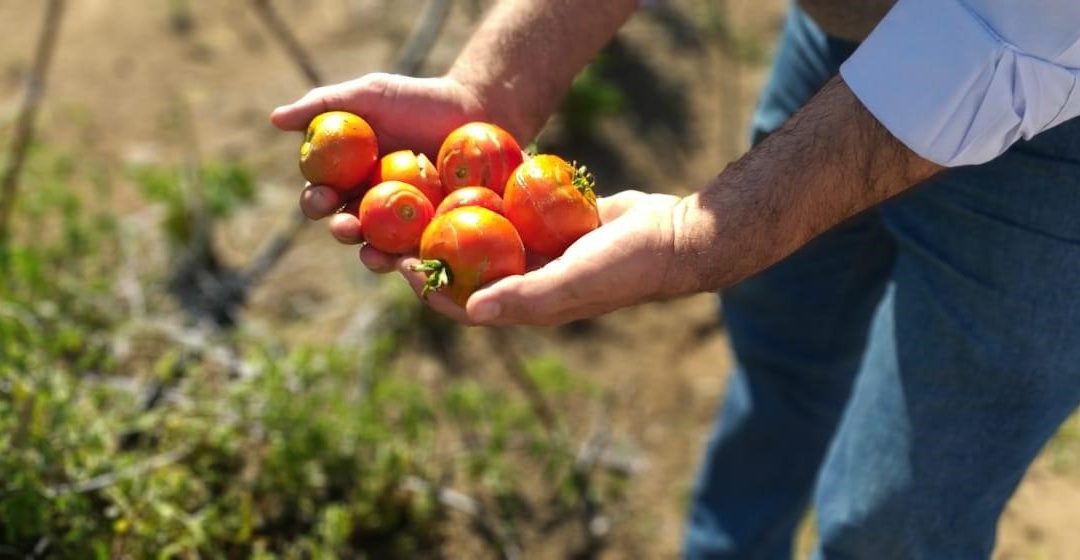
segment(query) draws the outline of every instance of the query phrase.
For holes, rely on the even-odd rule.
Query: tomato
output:
[[[436,217],[458,207],[475,206],[484,207],[501,215],[503,211],[503,202],[501,197],[493,191],[485,187],[471,186],[457,189],[448,194],[441,203],[436,207]]]
[[[504,195],[504,214],[520,233],[525,246],[528,250],[547,257],[558,257],[578,238],[599,226],[599,217],[591,176],[584,167],[577,168],[555,155],[537,155],[520,165],[506,184]]]
[[[374,185],[385,181],[394,180],[410,184],[417,188],[427,196],[433,206],[438,206],[444,197],[443,187],[435,165],[423,154],[416,155],[412,150],[400,150],[383,156],[375,169],[372,179]]]
[[[500,278],[525,273],[525,252],[520,236],[511,223],[504,217],[486,208],[475,206],[469,206],[454,209],[433,219],[421,238],[419,255],[423,262],[414,269],[428,273],[428,280],[423,292],[425,296],[433,290],[444,290],[453,301],[464,307],[469,296],[481,286]]]
[[[333,111],[320,114],[310,121],[300,152],[299,166],[304,177],[313,184],[328,186],[340,191],[350,190],[363,184],[368,178],[374,168],[378,155],[378,147],[375,133],[367,122],[357,115],[342,111]]]
[[[388,253],[402,254],[414,251],[419,245],[425,227],[431,222],[434,212],[432,204],[420,190],[406,183],[398,181],[386,181],[375,186],[368,191],[361,200],[358,213],[362,231],[366,241],[375,248]]]
[[[495,125],[479,122],[473,122],[464,125],[453,131],[446,137],[440,148],[436,161],[444,189],[449,192],[463,186],[484,186],[501,195],[507,179],[513,171],[523,160],[521,149],[516,141],[509,133]]]

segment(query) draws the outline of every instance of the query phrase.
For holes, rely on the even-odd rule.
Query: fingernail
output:
[[[473,319],[478,322],[486,322],[497,318],[501,311],[500,305],[496,302],[484,302],[477,305],[473,314]]]

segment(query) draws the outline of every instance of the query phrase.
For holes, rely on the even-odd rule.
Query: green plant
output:
[[[164,165],[141,165],[130,168],[130,175],[148,200],[162,204],[167,212],[162,225],[171,240],[185,246],[195,238],[201,221],[205,221],[202,227],[208,227],[212,221],[227,218],[238,208],[252,200],[255,194],[254,183],[250,170],[239,162],[229,161],[215,161],[201,164],[195,171],[186,166]]]
[[[582,137],[591,137],[600,123],[607,117],[618,114],[626,108],[627,100],[619,86],[603,76],[602,72],[608,63],[606,54],[596,58],[575,77],[559,110],[571,135]]]
[[[371,331],[363,348],[291,345],[272,336],[244,331],[212,332],[189,326],[166,297],[148,298],[144,318],[132,318],[120,290],[122,228],[87,212],[68,186],[84,173],[78,162],[41,153],[34,165],[57,180],[28,193],[22,201],[19,241],[6,249],[0,285],[0,473],[0,556],[40,552],[49,556],[330,558],[343,557],[411,558],[438,549],[448,520],[465,515],[484,540],[501,549],[537,531],[537,510],[556,502],[555,517],[592,505],[598,494],[583,492],[575,465],[577,447],[569,433],[545,428],[521,393],[463,378],[438,384],[424,383],[401,366],[401,358],[417,351],[403,346],[409,340],[395,324]],[[573,395],[565,368],[548,358],[526,365],[556,395]],[[445,484],[473,499],[480,509],[463,515],[445,503]],[[142,178],[151,193],[175,201],[174,180],[149,173]],[[243,185],[243,172],[203,170],[205,184]],[[145,293],[165,293],[151,273],[138,278]],[[522,484],[521,470],[538,463],[534,485]]]

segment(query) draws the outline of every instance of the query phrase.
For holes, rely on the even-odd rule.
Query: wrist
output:
[[[719,254],[722,244],[717,233],[715,215],[703,207],[699,193],[681,198],[671,209],[672,257],[665,283],[671,297],[714,291],[731,283],[723,266],[725,259]]]
[[[497,125],[506,130],[523,145],[534,136],[537,127],[531,126],[528,119],[524,117],[513,93],[513,89],[509,83],[502,83],[482,70],[467,62],[458,59],[444,77],[458,84],[475,104],[477,109],[478,119]]]
[[[659,299],[675,298],[695,293],[697,284],[695,270],[695,260],[692,254],[695,249],[692,242],[694,227],[690,210],[689,197],[681,197],[667,207],[666,211],[661,218],[660,236],[664,241],[662,250],[666,257],[656,296]]]

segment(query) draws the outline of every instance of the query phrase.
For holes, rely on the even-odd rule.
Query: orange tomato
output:
[[[473,122],[464,125],[453,131],[446,137],[440,148],[436,162],[445,191],[450,192],[463,186],[484,186],[501,195],[507,179],[513,171],[523,160],[521,149],[515,139],[506,131],[493,124],[478,122]]]
[[[518,233],[506,218],[486,208],[475,206],[469,206],[454,209],[434,218],[421,237],[419,255],[422,261],[415,269],[427,273],[428,279],[423,292],[425,296],[433,290],[444,290],[455,303],[464,306],[469,296],[481,286],[500,278],[525,272],[525,251]]]
[[[438,172],[434,164],[423,154],[417,154],[410,150],[400,150],[383,156],[375,169],[372,179],[373,184],[394,180],[407,183],[417,188],[427,196],[433,206],[438,206],[444,198],[444,192]]]
[[[499,214],[503,214],[503,205],[501,197],[487,187],[470,186],[457,189],[448,194],[437,207],[435,214],[440,215],[456,208],[470,206],[478,206],[486,208]]]
[[[378,154],[377,140],[373,130],[365,120],[354,114],[342,111],[331,111],[317,116],[310,122],[300,152],[299,166],[304,177],[313,184],[328,186],[340,191],[346,191],[362,185],[367,180],[375,165]]]
[[[379,184],[369,190],[361,200],[358,213],[362,231],[366,241],[375,248],[388,253],[403,254],[416,250],[425,228],[433,218],[434,210],[429,200],[420,190],[406,183],[398,181],[387,181]]]
[[[555,155],[538,155],[522,163],[507,182],[504,193],[504,214],[520,233],[525,247],[532,252],[549,257],[558,257],[578,238],[599,226],[599,218],[591,175],[583,167],[577,168]]]

